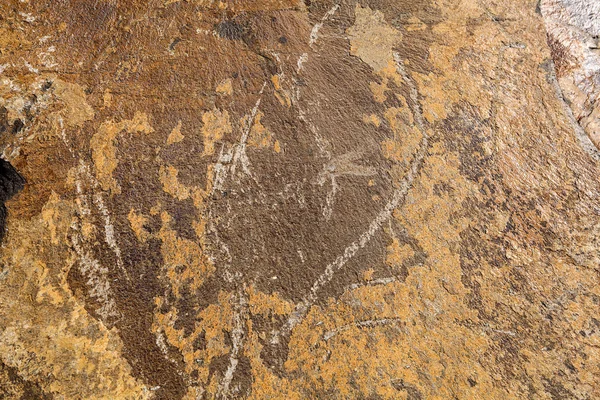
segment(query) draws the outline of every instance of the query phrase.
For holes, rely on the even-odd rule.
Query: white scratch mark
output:
[[[164,354],[166,359],[174,363],[176,363],[176,361],[170,357],[168,349],[163,332],[159,331],[155,333],[156,339],[156,343],[159,348],[163,354]]]
[[[263,92],[266,86],[266,81],[262,87],[259,93],[259,97],[256,102],[247,121],[246,127],[242,134],[240,140],[236,146],[234,146],[233,158],[231,168],[231,173],[235,175],[235,170],[238,163],[240,163],[243,169],[246,174],[251,175],[249,168],[249,161],[247,156],[246,151],[247,140],[250,132],[255,120],[261,101]]]
[[[339,8],[339,4],[335,4],[330,10],[326,12],[320,21],[314,25],[311,31],[309,41],[309,46],[313,46],[317,41],[319,37],[319,32],[325,22],[335,14]]]
[[[102,306],[96,312],[105,320],[110,317],[115,317],[120,318],[120,314],[116,308],[116,304],[111,293],[111,289],[108,277],[108,269],[100,265],[101,264],[82,248],[80,241],[81,235],[78,229],[77,222],[73,222],[71,227],[76,233],[71,236],[71,242],[80,262],[80,271],[87,280],[86,284],[91,288],[89,295],[99,301]]]
[[[331,175],[331,188],[326,197],[326,203],[323,209],[323,215],[326,221],[331,218],[333,211],[333,207],[338,188],[337,182],[335,176]]]
[[[39,70],[35,68],[30,64],[26,61],[24,61],[24,64],[30,72],[32,72],[36,74],[39,74]]]
[[[350,291],[357,289],[361,287],[369,286],[386,285],[397,281],[398,280],[394,277],[384,277],[386,278],[382,278],[370,280],[366,282],[352,284],[346,287],[345,290]]]
[[[405,70],[403,61],[399,53],[393,52],[394,61],[395,61],[397,70],[409,87],[409,96],[413,103],[413,114],[416,121],[419,129],[425,134],[425,128],[423,120],[421,107],[418,98],[418,92],[415,84],[409,76]]]
[[[233,158],[231,150],[224,154],[224,148],[222,146],[217,163],[214,166],[214,174],[212,192],[213,194],[217,190],[221,190],[227,177],[228,170],[228,166]]]
[[[36,18],[30,13],[26,13],[20,12],[19,15],[20,15],[24,18],[25,22],[32,23],[34,22]]]
[[[94,193],[93,201],[102,216],[104,224],[104,236],[106,242],[115,255],[117,266],[124,273],[127,280],[130,281],[130,276],[124,265],[121,250],[115,238],[115,233],[114,226],[112,222],[110,214],[105,204],[101,193]],[[76,188],[78,195],[78,205],[83,208],[80,209],[81,215],[91,215],[88,199],[83,190],[82,179],[85,176],[91,182],[94,189],[99,188],[99,183],[91,173],[88,165],[80,158],[77,171]],[[69,143],[63,125],[62,117],[58,119],[61,127],[61,137],[73,157],[76,158],[75,153]]]
[[[38,54],[38,58],[43,66],[46,68],[52,68],[58,65],[59,64],[55,62],[55,57],[50,53],[53,52],[54,46],[53,46],[49,48],[47,52],[42,52]]]
[[[196,31],[197,34],[202,34],[210,36],[214,36],[217,37],[218,35],[217,31],[215,30],[210,30],[197,28]]]
[[[281,57],[280,57],[279,53],[278,53],[271,51],[270,53],[272,54],[277,61],[278,68],[280,72],[279,73],[281,80],[284,80],[285,78],[285,74],[284,70],[281,65],[282,65]]]
[[[232,299],[236,302],[233,320],[233,328],[231,333],[232,345],[232,349],[230,353],[229,365],[219,386],[217,394],[217,398],[231,398],[232,394],[231,382],[232,382],[239,360],[238,358],[243,350],[243,343],[245,339],[245,327],[248,316],[248,300],[245,291],[245,287]]]
[[[305,261],[304,255],[302,251],[299,249],[298,248],[297,252],[299,256],[302,263],[306,262]]]
[[[332,262],[326,266],[325,271],[317,279],[312,286],[310,291],[304,299],[296,305],[295,309],[288,318],[279,332],[275,332],[271,339],[272,344],[278,344],[281,337],[288,337],[295,326],[302,322],[311,306],[318,300],[318,292],[331,281],[335,273],[344,267],[348,261],[354,257],[360,249],[364,248],[381,228],[382,224],[390,218],[393,212],[405,198],[416,177],[425,158],[429,144],[428,136],[422,118],[422,114],[418,98],[418,92],[414,83],[403,68],[402,60],[398,54],[394,52],[394,57],[399,72],[403,77],[410,89],[410,96],[413,103],[413,113],[417,124],[423,135],[417,151],[414,156],[409,169],[387,204],[371,222],[366,230],[353,242]]]
[[[114,227],[111,220],[110,214],[104,203],[103,199],[100,193],[95,193],[94,198],[94,202],[98,208],[101,213],[104,220],[104,224],[105,240],[115,255],[118,267],[123,271],[127,279],[127,280],[131,280],[128,273],[124,266],[123,260],[122,259],[121,250],[116,241],[114,231]]]
[[[214,166],[214,175],[212,193],[216,190],[221,190],[229,174],[234,175],[238,164],[240,164],[244,172],[252,177],[249,160],[246,153],[246,146],[248,137],[255,120],[267,82],[264,82],[262,87],[259,93],[259,97],[248,118],[246,124],[239,141],[226,152],[224,152],[224,148],[222,147],[217,163]]]
[[[308,55],[307,53],[303,53],[298,59],[297,64],[297,72],[299,72],[302,70],[304,62],[308,61]]]
[[[293,92],[292,98],[292,102],[296,107],[298,111],[298,115],[299,119],[305,123],[314,137],[318,149],[322,156],[328,160],[332,159],[331,152],[327,149],[330,147],[330,143],[322,136],[318,130],[310,120],[307,116],[299,101],[300,99],[300,89],[297,87],[295,92]]]
[[[331,184],[331,188],[326,197],[326,204],[323,210],[323,214],[326,220],[329,220],[333,211],[333,207],[338,188],[338,186],[336,178],[344,175],[363,176],[370,176],[375,175],[377,171],[374,167],[367,167],[353,163],[361,157],[361,154],[356,152],[350,152],[332,159],[324,165],[323,171],[317,176],[317,182],[321,187],[329,180]]]

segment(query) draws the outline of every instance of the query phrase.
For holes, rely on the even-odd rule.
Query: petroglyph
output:
[[[5,182],[6,229],[0,259],[0,398],[222,399],[447,398],[598,398],[598,270],[600,234],[597,151],[593,149],[595,22],[595,3],[556,1],[515,0],[444,2],[426,0],[304,1],[295,0],[111,2],[53,2],[8,0],[0,5],[0,150],[10,179]]]

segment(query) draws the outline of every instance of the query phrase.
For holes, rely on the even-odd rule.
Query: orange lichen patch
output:
[[[248,139],[248,145],[253,147],[262,148],[266,148],[274,146],[275,142],[272,132],[261,123],[261,120],[265,113],[258,111],[253,122]]]
[[[120,187],[112,175],[117,166],[118,160],[116,154],[116,141],[120,133],[124,131],[128,133],[143,133],[147,134],[155,131],[149,124],[147,114],[140,112],[136,112],[132,120],[123,120],[119,122],[110,121],[102,123],[97,131],[90,140],[90,146],[96,172],[96,177],[100,185],[103,190],[110,190],[116,194],[120,193]]]
[[[275,399],[280,399],[301,400],[307,398],[299,386],[289,379],[281,378],[274,374],[261,362],[261,351],[263,347],[260,342],[261,340],[257,332],[250,330],[245,348],[245,354],[249,357],[252,368],[254,380],[252,386],[252,390],[248,398],[252,400]]]
[[[97,230],[96,226],[88,221],[83,221],[81,224],[81,232],[83,236],[85,239],[89,239],[93,237],[95,237],[96,231]]]
[[[281,398],[292,399],[300,399],[304,398],[301,393],[294,388],[294,384],[288,379],[278,377],[269,370],[261,360],[261,351],[264,347],[261,343],[266,337],[263,333],[259,333],[253,330],[253,325],[249,320],[247,339],[244,348],[244,353],[250,360],[252,368],[254,380],[251,393],[249,399]],[[248,294],[248,302],[249,310],[252,315],[258,315],[272,320],[276,316],[285,316],[290,314],[294,308],[294,304],[282,298],[276,293],[268,295],[259,291],[253,286],[249,286],[247,290]]]
[[[54,93],[66,106],[63,115],[64,120],[67,126],[81,126],[86,121],[93,119],[94,115],[94,111],[91,106],[87,103],[86,96],[83,88],[76,84],[63,81],[59,79],[55,79],[53,84],[54,88]]]
[[[282,83],[281,85],[282,77],[279,75],[273,75],[271,79],[275,91],[274,93],[280,104],[287,107],[291,107],[291,98],[288,92],[282,88]]]
[[[163,187],[163,190],[179,200],[184,200],[188,198],[190,194],[190,189],[180,183],[178,179],[178,171],[174,166],[168,165],[170,166],[160,166],[159,173],[159,179]]]
[[[363,115],[363,122],[366,124],[370,124],[376,127],[379,127],[381,124],[381,118],[378,116],[374,114],[369,114],[371,115]]]
[[[106,107],[110,107],[112,103],[113,99],[113,96],[110,90],[111,89],[105,89],[104,93],[103,94],[103,106]]]
[[[217,382],[213,379],[210,383],[208,381],[210,361],[220,356],[226,355],[230,350],[230,346],[226,345],[225,334],[233,329],[231,323],[233,314],[230,302],[231,295],[220,291],[217,304],[210,305],[199,313],[192,334],[185,334],[184,329],[176,329],[174,325],[177,318],[177,309],[172,307],[167,313],[159,312],[164,299],[156,298],[156,310],[152,330],[158,335],[164,335],[169,344],[177,348],[182,354],[187,375],[197,371],[200,382],[208,382],[205,388],[210,393],[217,393]],[[195,343],[201,334],[204,334],[205,348],[201,349],[196,348]]]
[[[58,209],[54,206],[51,205],[56,205],[59,201],[58,195],[53,191],[47,204],[43,207],[41,215],[42,219],[47,225],[47,227],[50,233],[51,243],[58,246],[59,242],[64,242],[67,238],[66,236],[59,238],[57,234],[57,225],[56,220],[61,218],[63,215],[59,214]]]
[[[225,343],[225,331],[230,330],[231,310],[229,302],[230,296],[224,292],[219,294],[219,304],[212,305],[198,312],[198,315],[186,315],[186,318],[196,319],[191,333],[175,328],[176,321],[180,318],[179,310],[171,304],[167,312],[163,311],[166,298],[161,296],[155,298],[155,310],[152,330],[157,337],[157,343],[162,343],[161,348],[167,357],[170,357],[166,344],[176,347],[183,357],[184,371],[187,376],[196,372],[199,382],[207,382],[210,374],[209,364],[213,358],[226,354],[230,349]],[[199,239],[198,242],[178,237],[177,233],[172,229],[173,219],[166,211],[160,211],[160,205],[153,207],[153,212],[161,215],[162,226],[156,237],[162,241],[161,250],[164,261],[163,272],[167,278],[170,290],[176,299],[183,299],[184,290],[194,292],[203,285],[205,280],[214,273],[215,268],[203,252],[201,246],[204,241],[206,220],[201,218],[193,222],[193,227]],[[197,188],[185,188],[186,192],[192,197],[200,215],[204,209],[205,190]],[[185,398],[192,398],[199,393],[203,393],[207,388],[203,386],[190,386]],[[201,337],[206,345],[204,349],[198,348],[197,344]],[[216,383],[212,381],[212,393],[216,393]]]
[[[162,226],[157,236],[162,242],[161,251],[164,261],[165,274],[169,279],[172,289],[176,296],[181,296],[180,289],[184,283],[192,289],[198,289],[202,284],[214,271],[214,267],[208,261],[199,244],[190,240],[178,237],[177,233],[171,228],[172,218],[165,210],[161,214]]]
[[[175,329],[175,322],[180,318],[178,309],[172,306],[165,312],[160,310],[164,309],[165,298],[160,296],[155,299],[155,310],[152,330],[157,336],[158,342],[163,343],[161,347],[166,356],[169,356],[164,340],[181,352],[185,366],[185,373],[190,374],[197,369],[203,381],[208,380],[210,358],[227,353],[228,348],[224,344],[223,331],[227,326],[223,316],[219,314],[222,310],[221,306],[214,309],[210,306],[198,314],[197,320],[202,322],[196,322],[192,333],[186,334],[183,328]],[[167,212],[161,211],[162,227],[157,236],[162,242],[161,250],[164,258],[164,273],[167,277],[170,289],[176,299],[181,299],[184,295],[183,290],[195,291],[203,284],[204,280],[214,272],[214,268],[208,261],[198,244],[187,239],[179,238],[175,231],[171,229],[172,219]],[[195,344],[202,333],[207,343],[205,350],[199,349]],[[224,298],[223,294],[220,299]]]
[[[216,92],[223,95],[232,95],[233,91],[232,80],[229,78],[222,81],[218,84],[216,88]]]
[[[167,138],[167,144],[169,145],[175,143],[181,142],[184,138],[183,134],[181,132],[182,123],[180,119]]]
[[[76,206],[72,201],[61,200],[57,194],[52,194],[39,215],[29,220],[11,220],[0,258],[2,264],[10,271],[2,275],[0,289],[0,319],[2,327],[0,335],[0,354],[4,364],[18,369],[20,376],[29,381],[38,383],[45,392],[57,396],[97,399],[105,398],[148,399],[150,394],[143,385],[132,377],[130,367],[122,355],[122,343],[117,333],[92,317],[74,297],[67,283],[67,276],[71,268],[75,268],[75,256],[69,249],[68,236]]]
[[[281,84],[281,76],[277,74],[271,77],[271,81],[273,84],[275,90],[277,91],[282,89]]]
[[[27,49],[31,47],[31,42],[27,41],[22,31],[18,29],[8,29],[4,26],[0,28],[0,52],[3,54],[9,53],[18,49],[20,50]]]
[[[373,268],[367,270],[362,273],[362,279],[367,282],[372,280],[373,279],[373,275],[375,271]]]
[[[285,368],[294,374],[302,373],[303,379],[292,383],[298,386],[298,390],[312,397],[320,397],[320,393],[325,393],[334,386],[340,397],[351,398],[362,395],[377,394],[384,398],[394,398],[395,392],[391,386],[390,380],[402,373],[398,362],[406,360],[406,354],[394,339],[386,338],[396,338],[400,343],[401,333],[398,324],[364,329],[351,326],[354,321],[344,322],[333,305],[333,309],[323,310],[314,309],[303,324],[297,328],[290,344],[290,356]],[[379,356],[375,358],[370,358],[371,351]],[[363,359],[369,359],[370,363],[364,363]]]
[[[148,221],[148,218],[142,214],[137,213],[132,207],[127,217],[130,224],[131,228],[139,241],[144,242],[151,236],[145,227]]]
[[[198,327],[205,331],[206,349],[203,355],[204,364],[208,365],[210,360],[218,356],[225,354],[230,350],[230,346],[225,345],[224,332],[232,330],[232,318],[233,314],[231,300],[231,293],[220,292],[217,304],[211,305],[201,312],[199,316],[202,320]],[[205,382],[208,379],[208,367],[204,371]],[[217,391],[213,389],[213,394]]]
[[[232,127],[230,123],[229,114],[227,111],[222,111],[215,109],[211,111],[205,112],[202,117],[203,126],[201,130],[204,140],[204,151],[203,155],[212,155],[215,151],[215,144],[221,140],[224,135],[232,132]]]
[[[294,305],[281,297],[280,295],[276,293],[269,295],[262,293],[253,286],[249,286],[248,291],[248,303],[250,308],[250,312],[255,315],[268,315],[271,313],[275,315],[288,315],[292,312]]]
[[[460,232],[467,226],[467,220],[450,218],[452,211],[460,207],[462,201],[470,194],[476,192],[476,188],[474,184],[466,179],[459,171],[459,160],[458,156],[447,151],[439,143],[430,149],[431,156],[427,159],[416,189],[410,194],[404,209],[396,211],[395,216],[401,219],[404,223],[417,224],[413,227],[407,228],[419,242],[426,250],[437,251],[449,256],[448,243],[460,241]],[[437,183],[445,183],[452,189],[452,193],[444,192],[435,196],[433,186]],[[412,219],[406,220],[410,214]],[[421,216],[427,215],[426,220]]]
[[[404,105],[401,109],[393,107],[386,110],[384,116],[388,124],[394,133],[394,138],[386,140],[382,143],[382,151],[385,157],[398,163],[404,166],[408,165],[422,138],[422,133],[416,125],[413,116],[404,99],[400,98]]]
[[[384,103],[387,99],[387,97],[386,93],[388,90],[388,80],[387,78],[383,78],[382,83],[372,82],[369,83],[369,86],[373,95],[373,97],[376,101],[380,103]]]
[[[418,182],[410,192],[406,207],[403,211],[398,210],[395,215],[428,254],[436,254],[425,266],[412,268],[405,282],[393,282],[380,286],[359,287],[343,295],[340,302],[331,301],[324,310],[314,306],[305,321],[295,330],[290,343],[290,355],[285,368],[293,374],[299,374],[305,378],[294,382],[302,390],[316,395],[334,386],[342,397],[352,398],[362,394],[392,399],[405,395],[419,393],[422,398],[442,399],[454,396],[461,398],[502,398],[507,393],[496,388],[490,375],[478,361],[490,344],[484,336],[464,326],[462,322],[477,320],[477,314],[465,305],[464,297],[468,292],[461,283],[461,270],[458,256],[448,250],[461,240],[459,233],[467,226],[465,221],[451,217],[451,213],[472,190],[472,185],[458,172],[457,159],[437,146],[427,160]],[[388,249],[388,260],[394,264],[407,257],[406,250],[395,241]],[[432,195],[433,184],[441,181],[453,186],[455,197]],[[468,378],[475,378],[479,384],[473,387],[469,383]]]
[[[386,263],[391,266],[396,270],[399,271],[401,267],[403,262],[408,259],[414,255],[414,251],[409,245],[405,244],[401,245],[397,238],[393,238],[392,243],[388,246],[387,251]]]
[[[427,254],[436,254],[429,264],[411,270],[406,282],[416,292],[409,298],[419,298],[418,302],[411,303],[415,310],[421,309],[427,319],[437,320],[435,330],[439,331],[439,336],[432,332],[429,335],[441,344],[448,341],[445,347],[446,367],[452,370],[453,382],[447,382],[446,390],[467,394],[474,391],[467,383],[468,374],[478,370],[478,384],[476,391],[485,390],[482,381],[491,381],[491,377],[483,371],[476,358],[466,355],[473,351],[482,354],[489,342],[471,330],[458,327],[460,321],[477,320],[476,313],[467,307],[464,297],[468,292],[461,282],[460,256],[449,250],[461,241],[460,232],[467,227],[468,222],[461,218],[452,217],[452,210],[457,209],[466,197],[475,190],[474,185],[465,179],[458,171],[458,158],[438,144],[431,149],[431,155],[426,161],[418,182],[410,193],[405,210],[394,213]],[[447,193],[433,195],[433,185],[444,182],[452,188],[452,197]],[[443,391],[436,393],[429,392],[425,397],[440,398],[444,396]],[[462,339],[458,338],[454,330],[461,330]],[[460,367],[461,362],[470,368]],[[437,316],[444,315],[443,321]]]
[[[419,92],[423,94],[424,98],[422,103],[423,109],[423,116],[429,123],[433,123],[436,121],[444,119],[448,116],[446,108],[446,103],[447,99],[452,100],[452,96],[446,94],[442,95],[443,90],[437,89],[433,82],[435,78],[432,74],[426,75],[414,72],[413,75],[419,89]],[[455,96],[453,100],[457,100]]]
[[[480,19],[485,11],[478,7],[470,7],[464,6],[461,13],[449,13],[448,19],[434,26],[433,31],[437,36],[444,39],[430,45],[431,62],[438,71],[442,71],[442,75],[430,73],[426,75],[414,72],[413,76],[419,88],[419,92],[423,94],[423,112],[426,119],[431,123],[446,118],[453,105],[462,100],[478,108],[481,115],[489,115],[494,92],[485,85],[472,85],[474,77],[480,80],[493,79],[497,73],[497,67],[503,56],[495,52],[490,52],[489,48],[499,48],[502,52],[509,51],[508,45],[512,40],[506,32],[498,31],[493,21],[486,18],[483,22],[472,27],[471,35],[464,35],[468,19]],[[485,96],[482,91],[486,91]]]

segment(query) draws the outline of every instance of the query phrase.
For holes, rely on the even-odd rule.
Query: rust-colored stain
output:
[[[257,0],[49,1],[7,0],[0,3],[0,223],[5,231],[0,256],[0,398],[13,399],[586,399],[600,398],[600,268],[600,170],[589,148],[582,148],[575,121],[559,92],[551,58],[566,50],[547,38],[536,0]],[[559,79],[570,63],[557,63]]]

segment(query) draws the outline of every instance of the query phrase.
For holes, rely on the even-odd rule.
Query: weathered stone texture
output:
[[[591,399],[600,398],[600,255],[600,184],[595,135],[577,114],[591,104],[564,103],[565,84],[578,67],[546,13],[559,2],[528,0],[150,0],[7,0],[0,2],[0,147],[3,161],[0,167],[0,221],[6,226],[0,256],[0,398],[85,399]]]

